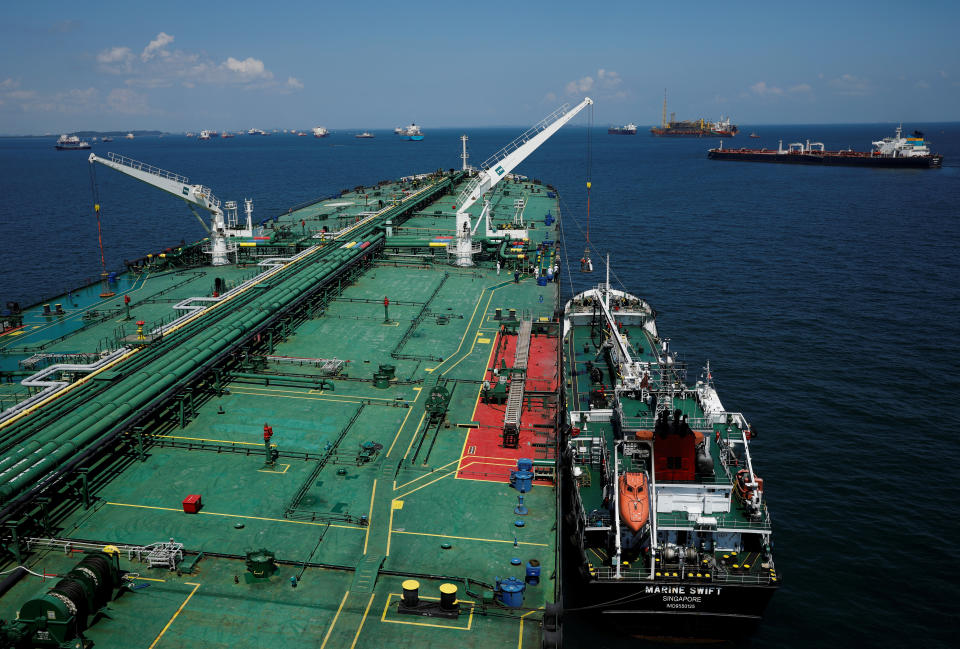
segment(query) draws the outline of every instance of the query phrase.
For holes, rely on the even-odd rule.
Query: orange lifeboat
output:
[[[647,480],[644,473],[623,473],[619,478],[619,506],[621,519],[626,526],[635,533],[639,532],[647,522],[649,517],[649,501]]]

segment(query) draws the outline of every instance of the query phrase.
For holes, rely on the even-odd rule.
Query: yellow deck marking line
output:
[[[480,303],[483,299],[483,295],[487,290],[485,287],[481,292],[466,328],[459,345],[455,352],[447,357],[448,358],[432,368],[425,368],[424,371],[432,372],[438,369],[459,353],[467,336],[471,331],[473,327],[473,321]]]
[[[455,474],[457,470],[453,470],[431,481],[413,489],[397,497],[397,498],[402,499],[419,490],[435,483],[442,479],[450,476]]]
[[[524,618],[536,611],[529,611],[522,615],[520,619],[520,623],[518,641],[517,648],[522,649],[523,640],[523,636]]]
[[[462,468],[460,463],[463,461],[467,444],[469,437],[469,429],[464,437],[463,446],[461,450],[460,458],[458,460],[458,464],[457,473]],[[496,348],[496,345],[491,345],[491,349],[488,358],[487,363],[484,369],[481,379],[484,380],[486,376],[487,369],[491,367],[494,352]],[[482,383],[478,388],[474,407],[470,417],[475,417],[482,392]]]
[[[320,649],[324,649],[335,626],[337,622],[338,618],[350,592],[348,589],[344,594],[336,613],[320,647]]]
[[[216,439],[168,435],[147,433],[146,436],[155,438],[166,439],[178,439],[209,442],[235,444],[262,447],[263,443],[237,441]]]
[[[475,336],[472,344],[471,344],[470,349],[465,355],[442,372],[441,376],[444,375],[455,367],[464,360],[466,360],[472,353],[476,345],[476,338]],[[498,289],[492,289],[489,294],[484,313],[486,313],[492,300],[493,294]],[[477,307],[479,307],[480,300],[478,300],[474,313],[468,326],[468,333],[473,326],[473,322]],[[456,354],[458,354],[466,337],[466,331],[461,341],[461,346],[458,347]]]
[[[272,522],[276,522],[317,526],[326,526],[327,522],[301,521],[263,517],[243,515],[214,512],[200,511],[198,515],[206,515],[237,518]],[[107,505],[175,512],[182,512],[183,509],[156,506],[152,506],[112,502],[106,502]],[[334,524],[328,526],[345,529],[359,530],[364,528],[357,526],[350,526]]]
[[[363,553],[365,555],[367,551],[368,542],[370,530],[372,526],[372,512],[376,491],[377,479],[374,479],[371,495],[368,515],[366,529]]]
[[[305,396],[299,396],[276,393],[277,392],[270,393],[256,392],[241,390],[235,388],[231,388],[231,394],[240,394],[250,396],[259,396],[290,399],[309,400],[354,404],[361,403],[367,397],[359,397],[355,399],[339,399],[324,397],[304,395]],[[387,399],[386,401],[391,402],[395,400]]]
[[[141,580],[152,581],[156,582],[165,583],[166,580],[157,578],[151,578],[147,577],[137,576],[130,579],[137,580]]]
[[[403,457],[405,459],[407,458],[412,447],[412,445],[415,440],[417,435],[416,436],[416,432],[411,438],[405,453]],[[419,431],[420,427],[421,426],[426,414],[425,409],[418,423],[415,431]]]
[[[394,515],[394,513],[397,509],[402,508],[402,501],[393,500],[391,503],[391,507],[389,519],[388,530],[388,537],[385,556],[389,558],[391,545],[392,535],[392,526]],[[398,502],[400,503],[401,507],[397,507]]]
[[[274,388],[270,386],[256,386],[252,387],[241,387],[231,389],[231,392],[238,390],[257,390],[280,395],[284,394],[299,395],[305,394],[303,392],[288,388]],[[336,397],[341,397],[345,399],[379,400],[391,402],[396,401],[396,398],[343,394],[331,391],[330,394]],[[308,388],[306,394],[322,394],[326,391],[319,391],[315,388]]]
[[[375,597],[376,593],[372,593],[369,600],[365,611],[351,645],[349,649],[353,649],[356,647],[357,641],[361,632]]]
[[[444,465],[437,467],[433,469],[429,472],[415,478],[399,486],[395,486],[394,491],[395,491],[420,480],[433,475],[454,463],[460,460],[454,460]]]
[[[149,649],[153,649],[159,642],[163,636],[199,588],[201,584],[186,582],[186,585],[194,586],[194,588],[167,623],[166,625],[150,646]]]
[[[393,533],[400,534],[445,538],[461,540],[498,543],[513,544],[514,540],[505,540],[485,538],[469,537],[441,534],[413,532],[397,530]],[[543,547],[550,547],[545,543],[541,543],[518,541],[518,545],[523,545]]]
[[[413,411],[412,405],[408,410],[398,429],[385,457],[389,458],[403,428],[406,423],[407,419]],[[414,404],[419,397],[419,391],[417,397],[414,401]]]
[[[291,465],[289,464],[280,464],[280,466],[286,467],[281,471],[264,469],[256,470],[259,472],[269,473],[281,475],[286,474],[289,469]]]
[[[476,602],[469,600],[456,599],[457,603],[469,605],[470,609],[467,626],[452,626],[400,620],[389,620],[385,618],[389,610],[392,598],[395,597],[399,600],[403,595],[396,593],[389,593],[381,617],[381,622],[388,623],[412,625],[454,630],[462,630],[469,631],[472,627],[472,621]],[[439,601],[440,598],[434,597],[420,596],[420,599],[425,599]]]
[[[461,480],[479,482],[500,485],[504,484],[502,481],[491,478],[475,478],[454,476],[456,480]],[[473,461],[461,467],[465,469],[473,464],[479,464],[489,466],[514,467],[516,463],[512,462],[508,464],[501,464],[485,461]],[[531,484],[531,490],[535,487],[554,487],[554,484]]]

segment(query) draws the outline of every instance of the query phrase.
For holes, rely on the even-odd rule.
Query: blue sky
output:
[[[533,123],[563,102],[593,96],[597,124],[635,122],[644,126],[660,122],[664,88],[668,93],[668,110],[683,118],[731,116],[738,124],[954,121],[960,119],[960,2],[694,2],[449,2],[210,2],[38,2],[6,2],[0,13],[0,133],[17,134],[95,130],[159,129],[168,131],[263,128],[390,128],[414,121],[424,127],[523,125]]]

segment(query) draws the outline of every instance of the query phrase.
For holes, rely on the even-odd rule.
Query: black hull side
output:
[[[568,456],[563,453],[560,477],[561,515],[560,519],[562,581],[564,585],[564,608],[576,619],[585,619],[587,624],[599,623],[624,635],[648,638],[677,638],[691,640],[733,640],[745,638],[755,631],[779,584],[740,584],[706,580],[600,581],[589,577],[585,564],[584,548],[580,545],[584,520],[575,514],[580,508],[576,501]]]
[[[942,166],[942,156],[938,155],[910,157],[891,157],[838,155],[758,153],[710,150],[707,158],[718,160],[724,160],[786,164],[824,165],[839,166],[858,166],[880,168],[938,168]]]
[[[584,581],[574,576],[572,584],[568,581],[566,607],[581,616],[592,618],[629,636],[655,638],[677,638],[707,640],[733,640],[749,636],[755,631],[771,598],[777,590],[777,586],[759,585],[653,582],[648,583]]]

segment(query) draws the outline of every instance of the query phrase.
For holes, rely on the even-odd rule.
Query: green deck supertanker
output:
[[[146,254],[120,273],[27,308],[11,304],[0,335],[0,466],[3,579],[0,590],[0,647],[60,647],[293,646],[559,646],[564,577],[561,502],[569,499],[571,457],[562,454],[571,433],[570,396],[578,369],[567,356],[557,254],[560,203],[554,188],[512,173],[513,167],[590,100],[571,111],[563,107],[496,155],[479,170],[441,172],[364,186],[287,210],[257,230]],[[162,178],[195,190],[197,203],[216,214],[210,191],[169,173]]]

